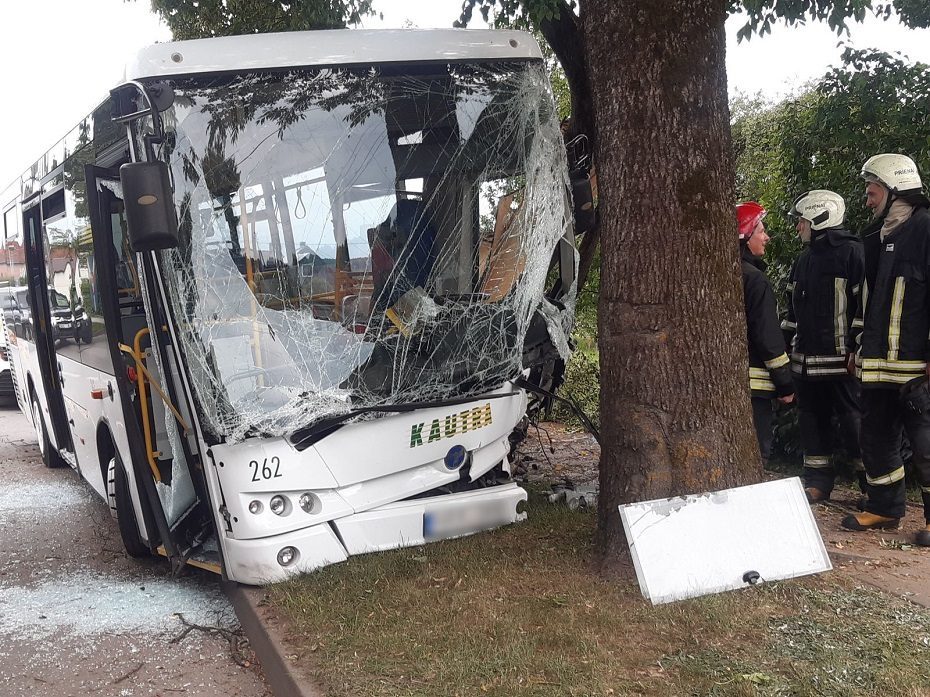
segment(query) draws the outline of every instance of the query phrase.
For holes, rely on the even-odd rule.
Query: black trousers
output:
[[[751,400],[753,413],[753,421],[763,462],[767,462],[770,456],[773,437],[772,425],[773,417],[773,400],[769,397],[761,397],[753,396]]]
[[[918,481],[922,488],[925,520],[930,524],[930,393],[925,382],[912,396],[913,409],[905,407],[896,388],[871,388],[862,390],[862,415],[861,448],[868,481],[868,497],[866,511],[883,516],[899,518],[905,514],[905,473],[901,452],[902,434],[906,431],[913,452],[912,461]]]
[[[838,380],[795,380],[795,393],[799,411],[800,438],[804,459],[803,479],[805,487],[814,487],[828,496],[833,489],[836,473],[834,458],[834,439],[833,418],[836,417],[842,445],[849,457],[855,474],[864,489],[865,477],[860,475],[864,470],[860,449],[860,391],[858,381],[851,376]]]

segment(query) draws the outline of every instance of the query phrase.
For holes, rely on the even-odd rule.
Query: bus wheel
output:
[[[32,401],[32,410],[34,425],[43,462],[47,468],[58,468],[64,466],[66,463],[55,450],[50,441],[38,399],[33,394]]]
[[[111,515],[117,522],[121,538],[128,555],[136,558],[150,556],[150,550],[140,538],[130,495],[126,473],[119,456],[115,455],[108,463],[107,478],[107,489],[108,499]]]

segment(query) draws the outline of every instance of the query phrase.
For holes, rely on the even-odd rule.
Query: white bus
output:
[[[509,478],[509,436],[527,412],[527,381],[551,387],[568,355],[574,303],[576,258],[565,149],[539,47],[529,34],[510,31],[304,31],[166,43],[143,49],[104,102],[0,194],[9,287],[1,289],[17,401],[34,424],[46,465],[74,467],[110,505],[129,555],[163,554],[177,571],[186,564],[205,566],[242,583],[263,584],[367,552],[466,534],[520,520],[526,493]]]

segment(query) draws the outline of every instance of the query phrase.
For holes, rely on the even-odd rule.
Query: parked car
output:
[[[0,306],[2,310],[4,322],[8,331],[13,333],[17,337],[33,341],[32,320],[28,291],[26,286],[0,287]]]
[[[49,302],[53,335],[54,340],[71,339],[78,343],[92,343],[92,327],[90,318],[81,304],[77,304],[73,307],[65,295],[53,289],[49,289]]]
[[[53,340],[70,339],[76,342],[92,343],[92,324],[89,316],[80,303],[76,304],[72,309],[71,303],[65,295],[52,288],[48,289]],[[16,336],[29,340],[34,340],[34,326],[28,290],[25,286],[0,288],[0,303],[5,324]]]
[[[8,330],[13,326],[7,323],[13,321],[16,313],[14,309],[16,302],[14,293],[7,288],[1,288],[0,293],[0,305],[3,315],[3,324],[0,328],[0,400],[5,401],[16,398],[10,361]]]

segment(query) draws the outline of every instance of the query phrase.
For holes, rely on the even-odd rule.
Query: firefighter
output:
[[[861,486],[865,492],[865,475],[859,448],[860,409],[858,383],[847,369],[848,359],[855,349],[855,335],[859,331],[852,326],[856,315],[864,270],[863,248],[860,239],[844,227],[845,203],[841,196],[829,190],[811,190],[797,197],[789,214],[797,220],[796,230],[806,247],[792,267],[788,284],[787,319],[781,324],[791,347],[791,368],[799,411],[800,436],[804,462],[803,478],[808,502],[813,503],[828,500],[834,487],[833,440],[832,418],[836,415],[842,439]]]
[[[913,452],[912,462],[921,486],[926,527],[917,534],[916,544],[930,547],[930,392],[927,387],[930,344],[930,203],[922,190],[922,183],[914,161],[901,154],[879,154],[865,161],[861,174],[866,182],[866,204],[875,214],[862,233],[865,248],[864,323],[855,367],[862,384],[862,420],[861,449],[867,475],[868,494],[864,512],[843,518],[842,527],[853,530],[896,528],[905,513],[905,471],[901,456],[902,432],[906,432]]]
[[[771,451],[773,398],[787,405],[794,397],[788,358],[779,326],[775,296],[770,283],[764,272],[765,265],[761,258],[769,238],[762,223],[767,211],[755,201],[737,204],[736,211],[740,246],[749,358],[749,379],[752,398],[753,420],[763,461],[767,461]]]

